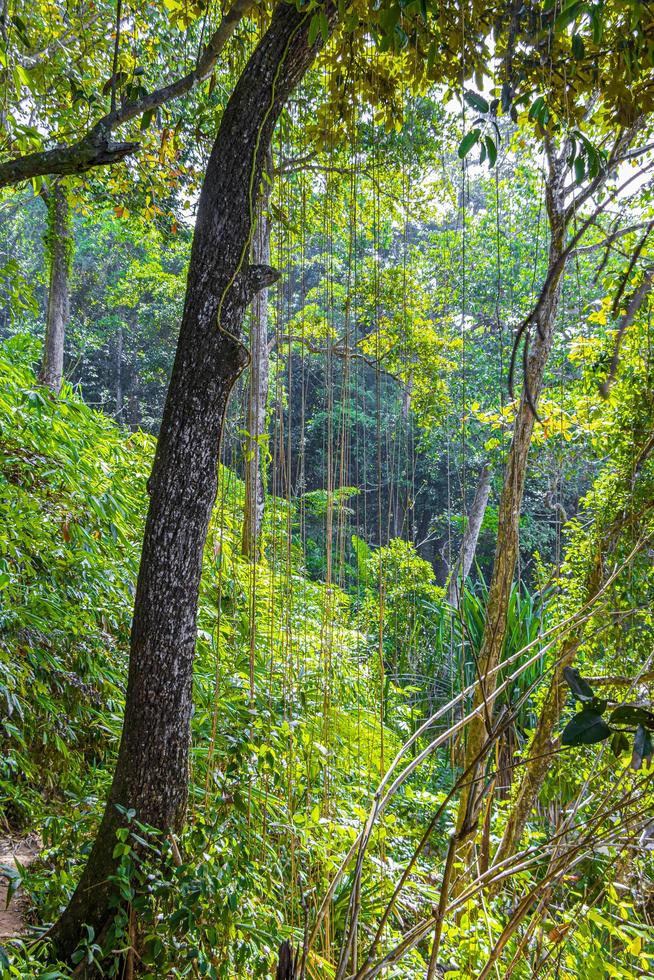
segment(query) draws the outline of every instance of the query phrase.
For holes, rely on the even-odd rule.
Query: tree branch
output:
[[[589,253],[601,249],[610,248],[617,239],[645,228],[650,227],[651,221],[643,221],[620,229],[611,233],[602,241],[589,245],[577,247],[571,254],[573,256]]]
[[[25,155],[0,164],[0,188],[39,176],[79,174],[95,167],[114,163],[138,151],[140,142],[113,142],[110,135],[118,127],[187,93],[211,75],[221,52],[232,36],[237,26],[252,6],[254,0],[236,0],[224,16],[192,71],[136,101],[116,107],[94,124],[80,141]]]
[[[625,332],[632,323],[646,298],[650,293],[654,280],[654,266],[646,270],[642,283],[633,295],[621,320],[617,329],[616,340],[608,375],[606,379],[600,386],[600,391],[603,397],[608,397],[609,390],[616,377],[622,340]]]

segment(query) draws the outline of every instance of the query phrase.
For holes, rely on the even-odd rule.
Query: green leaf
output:
[[[582,156],[578,156],[574,163],[575,178],[576,184],[581,184],[584,178],[585,172],[585,158]]]
[[[634,725],[632,726],[642,725],[650,730],[654,730],[654,712],[636,704],[623,704],[614,709],[610,716],[609,721],[613,725],[617,724]]]
[[[580,674],[578,669],[567,666],[563,668],[563,676],[576,699],[583,702],[591,702],[594,698],[594,692],[588,683]]]
[[[591,10],[591,19],[593,40],[597,45],[601,42],[603,34],[603,24],[600,11],[596,5]]]
[[[588,174],[591,179],[593,179],[598,175],[600,168],[600,159],[599,155],[594,147],[589,147],[587,152],[588,160]]]
[[[571,149],[569,154],[567,158],[567,166],[571,168],[575,160],[578,148],[576,140],[573,139],[571,142]]]
[[[615,732],[611,740],[611,750],[617,759],[629,749],[629,740],[627,736],[624,732]]]
[[[582,12],[586,5],[582,2],[573,2],[563,7],[561,12],[557,17],[555,23],[555,32],[562,32],[572,23],[577,19],[578,15]]]
[[[26,87],[30,88],[30,77],[25,69],[20,65],[15,65],[15,71],[21,81]]]
[[[563,731],[561,740],[563,745],[573,746],[594,744],[604,740],[612,733],[609,726],[599,713],[589,708],[586,708],[578,712],[571,720]]]
[[[531,120],[539,120],[546,108],[544,96],[538,96],[534,101],[529,109],[528,118]]]
[[[317,39],[320,28],[320,14],[316,12],[313,16],[309,26],[308,39],[309,46],[313,46],[313,45]]]
[[[489,104],[485,98],[472,90],[466,90],[464,93],[464,99],[473,108],[482,113],[488,113],[490,108]]]
[[[461,141],[458,148],[458,155],[460,159],[464,159],[473,147],[478,141],[481,135],[481,131],[479,128],[475,128],[466,134]]]
[[[496,145],[494,141],[488,134],[485,138],[485,142],[488,153],[489,167],[494,167],[497,159],[497,149]]]

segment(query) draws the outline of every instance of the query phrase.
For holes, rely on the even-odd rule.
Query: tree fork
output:
[[[224,14],[217,28],[201,54],[193,70],[136,101],[128,101],[117,107],[112,97],[112,110],[96,122],[81,139],[72,144],[56,146],[46,150],[34,152],[0,163],[0,188],[33,178],[52,174],[63,175],[79,174],[100,166],[112,165],[139,151],[140,142],[115,142],[111,134],[119,127],[188,93],[212,74],[220,54],[233,35],[239,23],[252,7],[252,0],[234,0],[233,4]]]
[[[198,598],[204,545],[217,492],[218,451],[229,394],[249,357],[240,337],[245,310],[255,293],[276,281],[278,274],[267,266],[248,266],[247,257],[252,232],[256,196],[275,124],[287,99],[313,61],[322,44],[321,31],[313,43],[308,43],[312,14],[281,1],[275,9],[269,28],[244,69],[225,109],[209,162],[199,201],[180,335],[149,485],[150,494],[134,608],[125,713],[117,765],[104,814],[89,860],[67,909],[50,932],[57,955],[68,958],[77,945],[82,924],[90,924],[99,935],[108,918],[115,887],[110,880],[118,864],[113,855],[117,830],[126,823],[118,807],[135,810],[139,821],[166,832],[179,831],[184,821],[187,800],[193,668]],[[336,19],[336,6],[330,2],[323,7],[331,31]]]

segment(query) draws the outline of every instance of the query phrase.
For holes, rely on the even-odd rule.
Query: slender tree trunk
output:
[[[476,551],[478,539],[487,505],[490,493],[491,483],[491,468],[489,464],[483,465],[461,544],[460,552],[451,572],[448,585],[447,598],[448,603],[456,608],[458,607],[462,590],[473,563]]]
[[[71,243],[69,208],[65,192],[60,182],[55,182],[46,199],[48,210],[48,228],[47,243],[50,271],[46,324],[42,365],[39,378],[42,384],[47,385],[56,395],[60,392],[63,376],[65,332],[69,316],[69,267]]]
[[[265,431],[269,381],[268,318],[268,289],[264,288],[255,297],[252,304],[250,339],[250,377],[247,400],[245,451],[245,499],[242,544],[242,554],[255,562],[259,557],[261,532],[265,503],[262,464],[262,441]],[[252,260],[255,265],[270,265],[270,219],[267,211],[270,191],[270,182],[264,181],[252,243]],[[273,171],[269,160],[267,169],[269,174]]]
[[[124,337],[122,327],[119,327],[116,335],[115,388],[115,414],[117,419],[121,419],[123,408],[123,385],[122,381],[123,361],[123,347]]]
[[[115,887],[109,879],[117,867],[113,854],[117,829],[126,822],[118,806],[135,810],[139,821],[165,831],[178,831],[184,822],[187,799],[193,671],[198,597],[204,545],[216,495],[218,451],[229,394],[248,358],[239,338],[245,310],[255,293],[278,278],[272,269],[247,265],[256,195],[274,126],[290,93],[311,64],[321,44],[321,33],[312,45],[308,37],[312,13],[281,1],[274,11],[270,27],[248,61],[224,112],[199,200],[182,325],[149,486],[150,497],[135,601],[124,724],[117,765],[105,812],[87,865],[69,906],[51,932],[58,955],[69,956],[77,944],[83,922],[94,927],[97,935],[110,915],[109,906]],[[324,8],[330,26],[336,21],[336,8],[330,1]]]
[[[539,714],[537,726],[530,744],[520,784],[512,805],[503,835],[494,858],[494,863],[499,863],[515,851],[551,764],[555,743],[554,733],[559,723],[568,698],[569,690],[563,674],[563,669],[573,664],[584,636],[585,623],[565,637],[556,654],[557,663],[543,704]],[[584,603],[594,600],[598,595],[607,577],[606,570],[624,531],[630,526],[637,526],[641,517],[630,508],[626,514],[622,510],[609,524],[596,542],[581,594]],[[624,477],[624,487],[614,489],[615,500],[633,500],[635,474],[630,470]],[[635,445],[633,458],[638,459],[640,467],[651,454],[653,446],[651,432],[647,432],[644,450],[639,456]]]
[[[480,756],[487,734],[487,720],[492,721],[494,692],[497,685],[496,675],[488,676],[499,663],[506,634],[507,612],[519,547],[519,523],[528,459],[535,419],[527,394],[530,393],[533,404],[537,404],[543,386],[545,369],[552,345],[562,277],[565,265],[561,260],[565,245],[566,230],[564,184],[566,167],[549,146],[549,172],[546,187],[547,208],[551,235],[548,262],[548,290],[538,314],[533,348],[527,360],[522,394],[515,419],[513,437],[508,457],[500,503],[497,542],[479,659],[480,679],[475,696],[475,707],[486,703],[486,718],[483,713],[473,718],[467,730],[465,767],[472,766],[476,779],[471,779],[461,792],[456,832],[463,838],[476,827],[484,786],[480,777],[483,765],[474,763]]]
[[[135,373],[131,382],[127,404],[127,422],[131,430],[136,431],[141,423],[141,412],[139,395],[140,381],[138,374]]]

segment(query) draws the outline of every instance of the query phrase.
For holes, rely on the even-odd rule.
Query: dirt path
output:
[[[3,872],[3,867],[16,870],[18,861],[22,867],[29,865],[38,856],[40,849],[40,843],[35,834],[23,839],[15,839],[0,837],[0,940],[13,938],[19,936],[25,932],[25,916],[27,901],[20,891],[13,896],[7,908],[8,881]]]

